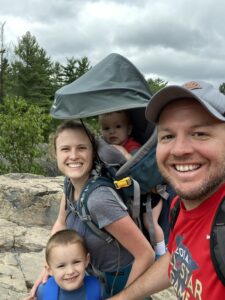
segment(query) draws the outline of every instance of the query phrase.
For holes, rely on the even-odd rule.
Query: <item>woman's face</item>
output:
[[[89,138],[83,130],[77,129],[66,129],[59,134],[56,140],[56,152],[57,164],[60,171],[65,175],[71,179],[72,183],[77,184],[82,184],[86,182],[89,177],[91,171],[93,166],[93,148],[91,142]]]

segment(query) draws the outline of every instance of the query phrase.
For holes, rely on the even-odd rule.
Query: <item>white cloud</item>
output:
[[[171,82],[178,83],[197,78],[208,80],[218,85],[225,81],[224,71],[225,67],[225,22],[223,10],[224,0],[175,1],[161,0],[156,1],[152,0],[110,0],[95,1],[81,0],[51,0],[47,1],[39,0],[24,0],[19,2],[14,0],[3,0],[1,4],[0,22],[6,21],[5,28],[5,41],[17,44],[17,39],[29,31],[35,36],[40,46],[44,48],[52,59],[64,62],[66,57],[73,56],[77,58],[87,56],[93,66],[112,52],[118,52],[129,59],[147,76],[156,76]]]

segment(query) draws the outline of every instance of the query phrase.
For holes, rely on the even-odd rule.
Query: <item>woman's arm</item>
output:
[[[116,300],[138,300],[158,292],[164,289],[169,287],[170,285],[168,274],[168,269],[171,257],[170,253],[168,252],[158,260],[141,276],[136,280],[129,286],[123,290],[123,291],[109,299]]]
[[[127,286],[131,283],[145,271],[149,266],[153,264],[155,257],[154,252],[150,244],[143,234],[134,222],[130,216],[125,216],[118,220],[105,227],[108,232],[116,238],[116,240],[134,256],[134,261],[132,267],[126,286]]]
[[[50,236],[54,234],[56,232],[65,229],[66,227],[65,223],[66,215],[65,207],[66,201],[66,200],[64,193],[61,199],[59,211],[57,219],[52,228]],[[46,269],[46,266],[44,266],[39,276],[36,280],[30,292],[30,299],[29,297],[25,300],[32,300],[35,296],[36,291],[39,285],[39,284],[44,283],[47,281],[49,275]]]
[[[61,230],[66,229],[66,223],[65,225],[66,215],[66,209],[65,211],[66,199],[65,195],[64,193],[61,199],[59,211],[58,216],[55,223],[54,224],[51,231],[51,235],[52,235],[56,232]]]

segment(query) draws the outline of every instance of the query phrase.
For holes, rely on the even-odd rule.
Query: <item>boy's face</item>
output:
[[[110,113],[112,114],[107,114],[100,117],[100,121],[102,132],[102,133],[104,140],[110,144],[121,145],[126,142],[130,135],[132,130],[132,127],[128,120],[127,116],[123,113]]]
[[[85,254],[82,246],[78,243],[75,244],[65,245],[54,247],[52,248],[50,257],[49,266],[49,272],[54,278],[59,287],[65,290],[70,291],[78,289],[83,285],[83,281],[85,274],[85,270],[89,262],[89,254]]]

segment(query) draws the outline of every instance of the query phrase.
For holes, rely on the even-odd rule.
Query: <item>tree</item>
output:
[[[54,64],[53,62],[53,72],[51,76],[51,80],[54,92],[58,89],[63,86],[63,67],[59,62],[55,62]]]
[[[47,57],[45,50],[39,46],[37,42],[35,37],[30,34],[28,31],[19,41],[14,51],[16,55],[16,59],[12,62],[11,66],[10,75],[10,79],[11,85],[10,94],[14,96],[21,97],[29,103],[36,104],[43,107],[49,109],[50,105],[51,105],[50,98],[52,96],[53,90],[51,80],[51,76],[53,72],[53,66],[51,62],[49,57]]]
[[[6,51],[4,43],[4,31],[5,21],[4,23],[0,25],[0,44],[0,103],[3,102],[4,90],[4,76],[5,70],[7,66],[7,60],[4,56],[4,55]]]
[[[147,81],[149,85],[151,92],[154,94],[162,88],[166,86],[169,83],[165,81],[164,80],[159,78],[153,79],[149,78],[151,79],[147,79]]]
[[[0,151],[1,155],[0,160],[0,173],[9,172],[18,172],[43,173],[42,169],[35,160],[43,154],[39,146],[39,145],[44,142],[44,130],[49,126],[50,116],[45,114],[41,108],[34,105],[29,105],[23,98],[15,99],[10,99],[6,97],[4,104],[0,105],[0,130],[1,134],[0,139]]]
[[[224,94],[225,96],[225,83],[222,83],[219,87],[220,92]]]
[[[79,60],[80,59],[76,59],[73,57],[71,58],[67,58],[67,65],[63,67],[64,80],[64,84],[68,84],[72,82],[77,79],[85,73],[90,69],[90,64],[87,57],[84,57]]]

